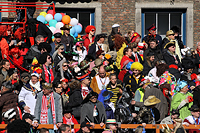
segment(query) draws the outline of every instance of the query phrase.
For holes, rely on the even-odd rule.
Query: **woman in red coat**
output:
[[[78,122],[71,113],[72,113],[72,109],[70,108],[66,108],[65,110],[64,108],[63,115],[64,113],[63,119],[63,123],[66,124],[71,125],[78,124]],[[80,129],[74,129],[72,125],[71,130],[72,131],[70,132],[75,133]]]
[[[81,38],[84,39],[84,43],[83,46],[85,46],[87,50],[87,53],[89,49],[89,45],[94,42],[95,36],[94,35],[96,30],[95,26],[91,25],[88,25],[85,30],[86,34],[86,35]]]
[[[127,47],[125,48],[124,49],[123,54],[125,55],[122,57],[120,65],[121,65],[121,69],[123,69],[122,66],[123,68],[123,64],[126,60],[130,60],[128,61],[133,62],[133,60],[129,58],[132,56],[132,52],[131,48]]]
[[[19,69],[18,66],[22,66],[24,60],[23,55],[22,57],[20,51],[18,47],[14,47],[16,48],[12,48],[10,51],[9,57],[11,58],[9,58],[10,64],[10,68],[18,68],[19,71],[20,67]]]

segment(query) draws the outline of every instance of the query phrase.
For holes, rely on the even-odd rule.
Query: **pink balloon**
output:
[[[63,16],[62,17],[66,15],[65,13],[59,13]]]
[[[54,35],[56,33],[61,33],[61,30],[58,30],[58,29],[54,31]]]
[[[48,10],[47,14],[52,14],[54,17],[53,10]]]
[[[77,25],[81,26],[82,29],[82,24],[78,23]]]

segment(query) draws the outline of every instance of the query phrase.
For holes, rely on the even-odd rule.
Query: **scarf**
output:
[[[51,102],[51,109],[53,118],[54,130],[55,130],[57,129],[56,124],[56,118],[55,109],[55,105],[54,101],[53,92],[50,94],[50,98],[48,101],[47,98],[45,95],[43,95],[42,100],[41,114],[40,119],[40,123],[43,124],[48,124],[48,107],[47,107]]]
[[[48,71],[46,67],[43,63],[43,66],[45,74],[45,81],[48,83],[52,83],[54,79],[53,71],[51,67],[50,69],[50,73],[49,70]],[[49,81],[49,74],[50,76],[50,80],[52,81]]]
[[[36,83],[34,85],[30,79],[29,83],[31,86],[35,88],[38,92],[41,91],[40,82],[39,81]]]

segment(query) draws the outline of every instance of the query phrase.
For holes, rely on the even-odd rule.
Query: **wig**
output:
[[[25,36],[25,30],[21,27],[17,29],[14,34],[15,38],[20,39],[18,40],[22,40],[23,36],[24,34]]]
[[[12,48],[10,51],[10,55],[18,54],[18,56],[22,56],[21,55],[20,51],[18,47],[14,47],[16,48]]]
[[[115,45],[114,48],[116,48],[116,51],[120,51],[119,50],[122,46],[123,43],[126,43],[127,45],[127,42],[121,35],[117,34],[114,36]]]
[[[89,33],[93,28],[96,32],[96,30],[95,26],[91,25],[88,25],[85,30],[86,34],[90,34]]]

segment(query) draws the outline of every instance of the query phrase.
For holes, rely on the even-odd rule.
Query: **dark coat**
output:
[[[151,65],[150,67],[147,61],[147,60],[145,60],[143,66],[144,70],[143,68],[142,74],[146,76],[153,67],[154,69],[154,63],[151,63],[152,67]]]
[[[38,32],[37,30],[36,37],[38,35],[42,35],[45,39],[47,36],[47,38],[46,42],[49,43],[53,42],[52,41],[52,33],[50,29],[44,24],[43,23],[39,23],[38,28]]]
[[[175,76],[176,80],[178,81],[179,77],[180,79],[181,77],[180,71],[174,68],[170,68],[168,69],[169,73],[170,73]]]
[[[162,42],[162,37],[159,35],[157,33],[155,38],[158,42],[158,47],[161,48]],[[145,36],[142,40],[143,41],[147,42],[146,41],[149,35]]]
[[[193,99],[194,99],[193,103],[194,105],[198,105],[199,108],[200,106],[200,86],[198,86],[192,91],[194,91],[193,94]]]
[[[72,47],[75,45],[73,44],[74,38],[70,35],[66,36],[64,33],[61,37],[61,43],[65,45],[66,47],[66,51],[72,51]],[[68,43],[69,45],[70,46],[67,45]]]
[[[169,41],[170,43],[170,40],[166,38],[165,37],[162,41],[162,43],[161,47],[162,45],[161,49],[164,50],[165,50],[164,47]]]
[[[7,111],[12,108],[14,108],[17,113],[17,119],[19,117],[18,112],[17,106],[18,100],[18,99],[17,95],[13,93],[14,92],[10,90],[8,91],[7,91],[2,94],[1,93],[0,102],[0,108],[2,108],[2,113]]]
[[[150,53],[154,53],[155,61],[158,61],[163,59],[163,56],[161,50],[160,51],[159,47],[155,47],[157,48],[155,49],[148,48],[147,51],[146,49],[143,55],[143,56],[145,60],[149,52]]]
[[[179,59],[178,55],[176,55],[176,59],[178,62],[178,64],[175,63],[175,59],[174,56],[173,56],[168,52],[170,51],[165,51],[163,55],[164,61],[165,59],[166,64],[170,65],[173,64],[177,65],[180,69],[181,67],[181,63]]]
[[[64,58],[62,57],[57,54],[56,55],[54,59],[54,65],[56,70],[60,69],[59,68],[58,63]]]
[[[137,52],[137,56],[138,58],[140,63],[143,64],[144,62],[139,54]],[[132,56],[128,58],[132,59],[135,63],[135,57],[132,55]]]
[[[83,105],[81,109],[81,116],[80,123],[83,123],[81,122],[86,121],[86,119],[84,118],[88,117],[88,119],[92,122],[94,122],[95,121],[93,115],[94,104],[93,103],[89,101],[90,102],[88,102],[84,104]],[[98,115],[99,123],[95,123],[98,124],[102,122],[105,123],[107,119],[106,116],[105,108],[104,107],[103,103],[97,100],[96,105],[95,103],[96,107],[97,111],[98,111]]]
[[[113,36],[110,34],[108,37],[108,42],[110,51],[114,51],[114,47],[115,43],[113,40]]]
[[[89,45],[89,48],[88,55],[92,55],[96,60],[96,44],[94,43],[92,43],[90,47]],[[99,49],[98,48],[98,50],[99,50]]]
[[[33,47],[32,45],[26,54],[24,58],[24,59],[28,61],[28,64],[31,64],[34,57],[37,57],[35,58],[39,59],[40,53],[40,51],[38,49],[38,45],[33,45]]]

